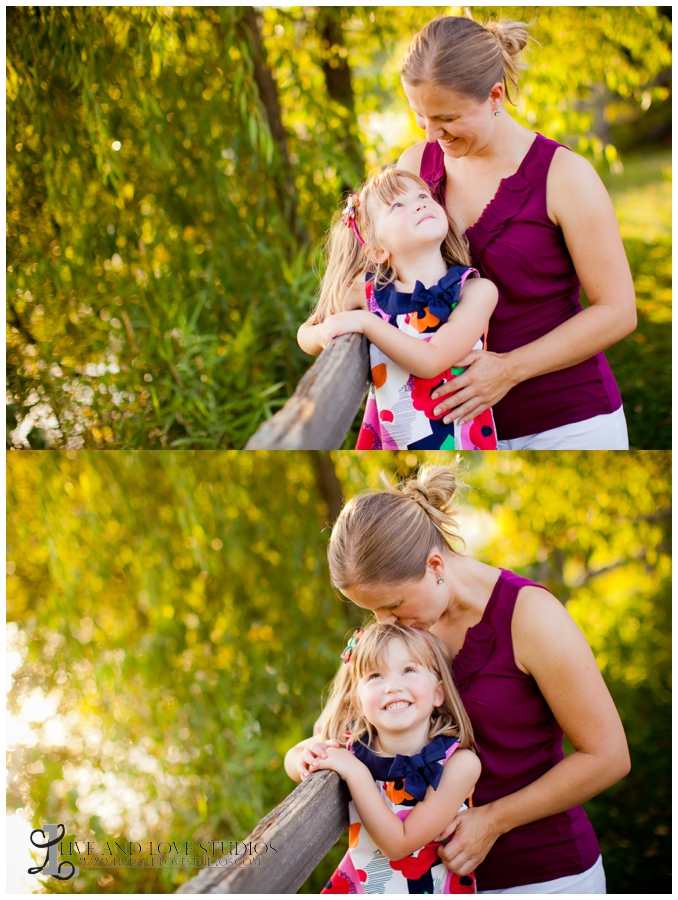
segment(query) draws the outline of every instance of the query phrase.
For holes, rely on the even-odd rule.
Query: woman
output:
[[[629,756],[622,725],[587,642],[562,605],[540,585],[456,552],[450,544],[458,540],[453,505],[457,484],[453,467],[431,467],[400,486],[357,496],[348,503],[334,525],[328,551],[331,581],[346,597],[384,622],[400,622],[438,635],[453,656],[453,676],[473,727],[483,770],[473,796],[473,808],[456,815],[445,833],[452,836],[440,853],[449,869],[461,876],[475,870],[479,893],[605,893],[605,878],[596,837],[580,804],[618,781],[630,770]],[[317,741],[289,752],[289,764],[307,772],[315,757],[324,755],[325,745]],[[564,732],[575,750],[565,758],[561,745]]]
[[[462,17],[442,17],[428,24],[414,37],[402,65],[402,84],[419,126],[426,130],[426,140],[404,151],[398,165],[421,176],[468,239],[474,265],[499,288],[499,301],[488,330],[488,352],[473,351],[458,363],[469,368],[431,395],[441,399],[437,409],[450,411],[443,421],[467,422],[492,405],[501,449],[629,449],[621,396],[602,351],[634,330],[636,323],[634,288],[610,198],[592,166],[580,156],[516,123],[503,108],[509,83],[516,87],[520,53],[528,41],[527,26],[512,22],[480,24]],[[583,311],[579,298],[580,283],[590,305]]]

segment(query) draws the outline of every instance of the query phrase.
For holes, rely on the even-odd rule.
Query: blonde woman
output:
[[[490,406],[494,410],[500,449],[628,449],[628,440],[621,397],[603,350],[636,329],[635,291],[610,198],[592,165],[569,149],[522,126],[510,116],[506,106],[509,87],[517,88],[520,56],[528,41],[528,26],[517,22],[491,22],[483,25],[463,17],[448,16],[432,21],[414,37],[402,65],[402,84],[419,126],[426,131],[426,140],[406,149],[398,165],[423,177],[435,198],[445,205],[459,233],[468,240],[472,264],[498,287],[499,299],[489,325],[487,353],[472,352],[457,361],[467,371],[433,392],[435,413],[461,425]],[[579,286],[585,289],[588,306],[582,310]]]
[[[620,780],[629,771],[630,763],[623,727],[588,644],[562,604],[539,584],[462,554],[454,515],[458,485],[455,467],[431,467],[397,486],[360,495],[348,502],[334,525],[328,551],[331,581],[349,600],[374,613],[379,623],[398,623],[432,633],[444,643],[453,658],[452,674],[471,723],[483,769],[474,792],[473,808],[460,813],[450,808],[449,842],[439,852],[448,869],[462,876],[475,870],[479,893],[605,893],[605,878],[596,837],[581,804]],[[575,751],[565,758],[561,744],[565,733]],[[307,747],[302,762],[311,766],[314,756]]]

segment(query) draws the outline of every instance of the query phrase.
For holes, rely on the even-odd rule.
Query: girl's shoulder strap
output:
[[[454,739],[452,744],[448,748],[445,755],[444,759],[442,762],[443,766],[452,755],[460,746],[460,742],[456,739]]]

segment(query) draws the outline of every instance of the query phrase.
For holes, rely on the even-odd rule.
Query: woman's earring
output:
[[[497,109],[495,110],[494,111],[494,116],[497,117],[501,115],[501,110]]]
[[[437,582],[438,584],[442,584],[444,583],[444,579],[442,577],[438,577]]]

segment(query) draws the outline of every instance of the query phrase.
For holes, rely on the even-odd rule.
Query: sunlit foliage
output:
[[[333,594],[326,569],[325,546],[341,498],[379,483],[379,471],[403,474],[431,456],[424,453],[260,453],[171,451],[154,454],[63,452],[11,454],[8,473],[8,614],[13,688],[9,803],[36,826],[47,821],[65,822],[67,834],[84,839],[240,839],[292,788],[280,765],[286,748],[311,731],[322,690],[334,672],[347,631],[363,620],[359,610]],[[670,454],[660,453],[470,454],[466,482],[472,486],[459,519],[469,552],[489,563],[511,568],[545,584],[565,603],[586,634],[625,723],[634,764],[630,777],[588,805],[608,862],[610,892],[664,892],[668,883],[670,780]],[[176,870],[82,871],[68,891],[171,891],[187,873]],[[309,883],[317,891],[333,865],[328,859]]]
[[[373,168],[395,161],[402,149],[420,137],[398,86],[399,62],[412,33],[444,9],[434,7],[214,7],[25,7],[7,8],[8,369],[9,425],[15,447],[242,447],[261,421],[287,398],[309,362],[294,340],[297,327],[309,312],[317,282],[312,263],[341,193]],[[534,21],[528,64],[514,114],[525,124],[572,145],[621,179],[620,148],[647,147],[669,134],[670,20],[656,7],[510,7],[510,16]],[[664,447],[666,399],[657,417],[633,433],[635,447]],[[661,266],[653,266],[647,275],[660,290],[669,282]],[[475,7],[477,18],[508,14],[499,7]],[[626,411],[633,416],[639,403],[634,395]],[[655,366],[655,353],[649,353],[642,368]],[[653,331],[646,342],[654,349],[660,336]]]

